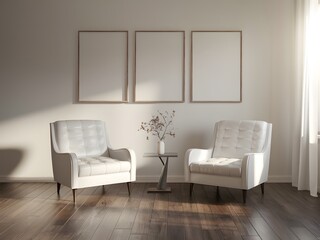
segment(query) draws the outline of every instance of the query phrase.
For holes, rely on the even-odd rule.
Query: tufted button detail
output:
[[[107,157],[99,156],[97,157],[87,157],[79,158],[78,164],[79,166],[79,174],[78,172],[79,177],[92,176],[97,175],[101,175],[113,173],[127,172],[130,171],[131,165],[129,161],[121,161],[109,158]]]
[[[234,158],[211,158],[204,162],[200,162],[192,163],[190,166],[190,170],[191,172],[195,172],[207,174],[218,175],[234,177],[241,177],[241,166],[242,160]]]
[[[216,157],[231,157],[242,158],[245,153],[252,152],[257,152],[261,151],[264,145],[264,141],[267,128],[267,122],[247,121],[221,121],[218,125],[214,151],[213,156]]]

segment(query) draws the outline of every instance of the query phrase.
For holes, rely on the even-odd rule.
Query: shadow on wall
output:
[[[7,148],[9,149],[0,149],[0,177],[7,177],[18,167],[22,160],[23,154],[24,154],[23,150],[19,149]]]

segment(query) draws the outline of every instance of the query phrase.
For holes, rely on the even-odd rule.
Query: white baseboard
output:
[[[53,178],[51,177],[0,177],[0,182],[54,182]]]
[[[0,182],[54,182],[53,178],[51,177],[0,177]],[[268,182],[271,183],[291,183],[291,176],[278,176],[272,175],[274,176],[269,176],[269,178]],[[159,178],[159,176],[144,175],[137,175],[136,180],[136,182],[158,182]],[[169,175],[167,179],[167,182],[177,183],[181,183],[185,182],[184,177],[184,175]]]
[[[272,175],[268,177],[268,183],[291,183],[292,181],[291,175],[287,176],[279,175]]]
[[[53,178],[51,177],[0,177],[0,182],[54,182]],[[159,176],[140,175],[136,177],[136,182],[158,182],[159,180]],[[168,182],[180,183],[184,182],[184,176],[182,175],[175,175],[171,176],[168,176],[167,181]]]
[[[136,181],[137,182],[158,182],[159,180],[159,176],[142,175],[138,176],[137,174]],[[184,177],[184,175],[171,175],[167,177],[167,182],[177,183],[181,183],[185,182]]]
[[[268,184],[269,183],[292,183],[291,176],[280,176],[272,175],[274,176],[269,176]],[[140,175],[141,176],[137,176],[137,182],[158,182],[159,178],[158,176]],[[184,177],[183,175],[170,175],[172,176],[168,176],[167,182],[169,182],[180,183],[185,182]]]

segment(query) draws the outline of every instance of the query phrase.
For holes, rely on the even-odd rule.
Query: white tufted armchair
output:
[[[119,183],[127,183],[128,191],[130,196],[130,187],[129,183],[136,180],[136,160],[135,153],[129,149],[111,149],[107,136],[104,122],[96,120],[66,120],[64,121],[57,121],[50,124],[52,162],[54,179],[57,183],[57,192],[59,193],[61,184],[70,187],[73,191],[73,200],[75,203],[75,190],[81,188]]]
[[[272,124],[261,121],[229,121],[225,120],[216,123],[214,131],[214,146],[209,149],[188,149],[185,155],[185,178],[186,182],[190,182],[190,196],[192,193],[194,183],[217,186],[217,196],[219,196],[219,187],[225,187],[243,189],[243,202],[246,202],[246,194],[248,190],[256,186],[261,185],[262,194],[264,194],[264,184],[268,179],[269,162],[270,156],[271,142]]]

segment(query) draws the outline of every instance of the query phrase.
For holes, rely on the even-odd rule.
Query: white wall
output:
[[[179,158],[171,160],[169,170],[169,179],[177,181],[183,179],[183,163],[185,151],[191,147],[209,147],[212,140],[213,123],[221,119],[259,119],[272,122],[274,127],[270,173],[270,180],[285,181],[290,180],[291,169],[290,150],[289,92],[291,76],[294,17],[294,1],[290,0],[195,0],[94,0],[90,1],[80,0],[1,0],[0,5],[0,177],[12,179],[33,179],[52,178],[52,174],[49,141],[49,122],[61,119],[100,119],[105,121],[109,129],[109,135],[114,147],[128,146],[137,152],[137,175],[140,180],[148,180],[157,179],[161,165],[157,159],[144,159],[143,153],[155,150],[156,139],[146,140],[144,134],[137,131],[141,121],[147,121],[156,110],[176,110],[175,126],[177,137],[166,141],[166,150],[179,152]],[[243,102],[234,104],[202,104],[190,103],[190,30],[243,30]],[[186,102],[173,104],[132,104],[134,69],[134,30],[186,30]],[[131,104],[77,104],[77,30],[129,30],[129,89]]]

